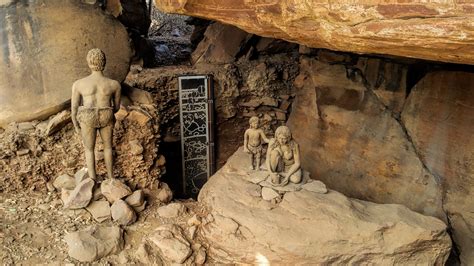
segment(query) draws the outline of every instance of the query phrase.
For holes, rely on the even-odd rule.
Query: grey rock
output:
[[[81,168],[81,169],[77,171],[74,175],[74,179],[76,184],[78,184],[89,177],[87,170],[87,168]]]
[[[302,189],[317,193],[324,194],[328,192],[326,185],[322,182],[317,180],[312,180],[312,181],[307,183],[302,186]]]
[[[167,224],[159,227],[149,236],[148,241],[154,245],[157,249],[161,256],[166,262],[171,263],[181,263],[185,262],[187,258],[191,255],[192,251],[189,243],[184,236],[181,228],[176,225],[172,224]]]
[[[118,199],[112,204],[111,209],[111,213],[113,220],[122,225],[129,225],[136,221],[137,217],[137,216],[135,212],[125,201]]]
[[[87,178],[77,185],[66,200],[64,204],[64,207],[68,209],[78,209],[86,207],[88,205],[92,198],[92,190],[94,186],[94,182],[91,178]]]
[[[92,262],[108,255],[117,253],[122,250],[124,244],[122,236],[123,232],[118,226],[102,227],[97,225],[93,225],[84,230],[67,234],[65,240],[68,246],[68,253],[70,257],[82,262]]]
[[[53,183],[54,188],[59,189],[57,190],[63,189],[72,190],[75,188],[76,184],[74,178],[66,174],[62,175],[61,175],[56,178]]]
[[[90,212],[94,219],[95,220],[100,223],[107,220],[111,217],[111,210],[109,202],[104,200],[105,201],[94,201],[87,206],[86,210]]]
[[[132,207],[135,211],[136,212],[138,213],[143,211],[144,210],[145,210],[147,202],[148,201],[144,201],[142,205],[138,206],[132,206]]]
[[[141,190],[137,190],[132,193],[132,194],[125,198],[126,203],[132,207],[138,207],[144,204],[144,192]]]
[[[269,201],[280,196],[276,191],[272,189],[267,187],[263,187],[262,190],[262,198],[265,200]]]
[[[165,183],[160,183],[161,188],[157,195],[157,199],[162,202],[165,203],[167,203],[171,201],[173,196],[173,194],[171,190],[167,184]]]
[[[132,194],[132,192],[130,188],[122,182],[116,179],[108,179],[101,183],[101,191],[102,193],[110,203],[114,203],[116,200],[121,199],[131,194]]]
[[[71,114],[69,110],[65,110],[50,118],[50,119],[46,128],[45,135],[49,136],[58,131],[71,121]]]
[[[186,207],[183,205],[179,203],[172,203],[161,207],[157,209],[157,212],[160,217],[167,218],[174,218],[185,213],[186,211]]]

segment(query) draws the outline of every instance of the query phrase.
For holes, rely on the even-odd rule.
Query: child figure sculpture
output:
[[[260,166],[263,149],[262,144],[264,143],[268,143],[269,141],[265,135],[262,129],[259,128],[259,117],[254,116],[249,119],[250,128],[245,131],[244,138],[244,151],[251,154],[251,170],[259,170]]]

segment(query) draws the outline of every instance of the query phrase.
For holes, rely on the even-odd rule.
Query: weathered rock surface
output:
[[[64,174],[59,176],[54,180],[53,185],[56,189],[60,190],[61,189],[73,190],[75,188],[76,184],[74,178],[66,174]]]
[[[311,182],[309,182],[303,185],[302,188],[302,189],[316,193],[324,194],[328,192],[326,185],[320,181],[314,180]]]
[[[438,177],[442,183],[445,196],[444,204],[453,232],[454,240],[458,247],[462,264],[469,265],[474,265],[474,129],[474,73],[447,71],[436,71],[428,74],[417,83],[410,94],[402,114],[403,121],[416,148],[428,169]]]
[[[199,201],[209,208],[215,220],[203,226],[202,234],[211,243],[210,257],[221,263],[256,263],[262,259],[271,263],[288,264],[398,264],[411,265],[415,264],[436,265],[443,265],[449,254],[451,247],[451,241],[446,231],[446,225],[438,219],[416,213],[403,206],[394,204],[384,205],[352,199],[332,190],[325,194],[319,194],[304,190],[286,193],[281,203],[270,210],[264,208],[263,199],[254,197],[245,191],[257,185],[247,181],[242,177],[247,173],[235,171],[246,166],[233,163],[241,161],[236,157],[248,155],[239,151],[231,157],[226,165],[211,178],[201,191]]]
[[[78,184],[77,185],[67,198],[64,203],[64,208],[71,209],[76,209],[85,208],[90,202],[92,198],[92,190],[94,186],[94,182],[91,178],[87,178]]]
[[[110,254],[118,253],[123,248],[122,229],[116,226],[108,227],[103,227],[95,225],[82,231],[70,233],[65,236],[65,240],[68,245],[68,255],[75,259],[82,262],[92,262]]]
[[[396,203],[405,205],[414,211],[444,219],[445,215],[442,209],[442,193],[436,178],[426,169],[400,123],[371,90],[366,88],[360,78],[355,77],[353,81],[347,77],[347,68],[343,65],[330,65],[303,56],[300,63],[300,74],[295,82],[297,96],[288,123],[296,140],[300,147],[303,168],[311,173],[311,177],[322,181],[330,187],[351,197],[382,203]]]
[[[144,192],[141,190],[136,190],[130,195],[126,198],[125,197],[125,201],[129,206],[134,207],[138,207],[144,204]]]
[[[111,209],[111,213],[113,220],[122,225],[129,225],[136,221],[137,217],[137,216],[134,210],[124,201],[120,199],[118,199],[112,204]]]
[[[148,241],[155,246],[162,258],[169,263],[183,263],[191,255],[192,251],[189,243],[184,236],[182,230],[179,226],[172,224],[166,224],[159,227],[148,237]]]
[[[165,183],[161,183],[160,185],[161,187],[158,193],[157,198],[160,201],[166,204],[167,203],[168,203],[172,200],[173,194],[171,190],[167,184]]]
[[[104,200],[100,200],[102,201],[94,201],[89,204],[86,208],[87,211],[89,211],[94,219],[95,220],[100,223],[104,221],[105,221],[111,217],[111,210],[109,202]]]
[[[106,179],[108,180],[103,181],[101,185],[101,191],[102,193],[107,199],[110,203],[114,203],[115,201],[123,198],[131,194],[132,194],[132,192],[130,188],[122,182],[120,180],[114,179]]]
[[[107,54],[107,65],[104,73],[115,80],[123,81],[128,73],[131,51],[126,30],[116,19],[107,15],[99,8],[76,1],[57,1],[35,2],[28,3],[7,1],[6,5],[0,5],[0,19],[2,23],[2,36],[0,44],[0,128],[13,121],[26,121],[36,119],[43,119],[67,107],[67,103],[71,96],[71,86],[74,81],[90,74],[85,57],[89,49],[99,47]]]
[[[157,209],[157,212],[160,217],[167,218],[174,218],[185,213],[186,212],[186,208],[183,204],[179,203],[170,203],[170,204],[163,206]]]
[[[471,46],[474,39],[474,30],[471,25],[474,15],[474,5],[467,1],[460,2],[446,1],[428,2],[410,1],[406,2],[396,1],[340,1],[333,3],[327,0],[303,2],[294,0],[276,1],[263,4],[253,1],[231,1],[217,2],[210,0],[155,0],[156,7],[166,12],[182,14],[215,20],[236,26],[246,31],[262,36],[282,39],[311,47],[367,54],[385,54],[456,63],[474,64],[474,51]]]

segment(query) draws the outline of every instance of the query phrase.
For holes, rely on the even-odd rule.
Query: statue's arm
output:
[[[80,128],[79,124],[77,120],[77,114],[78,108],[80,104],[81,96],[77,88],[75,83],[74,83],[72,88],[71,107],[71,119],[73,123],[75,129],[78,134],[80,132]]]
[[[116,82],[116,87],[114,95],[114,101],[113,105],[114,109],[114,112],[116,112],[120,109],[121,95],[121,86],[119,82]]]
[[[247,129],[244,134],[244,152],[249,152],[248,148],[247,144],[248,146],[248,140],[249,136],[248,131]]]
[[[287,173],[287,177],[289,177],[300,169],[301,164],[300,157],[299,145],[295,143],[293,151],[294,164],[291,166]]]
[[[270,141],[266,136],[264,132],[262,132],[264,131],[260,129],[260,135],[262,139],[265,143],[269,143]]]

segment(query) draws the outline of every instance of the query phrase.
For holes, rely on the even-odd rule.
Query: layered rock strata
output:
[[[317,192],[304,189],[284,193],[281,203],[272,203],[262,199],[259,192],[261,186],[246,180],[252,180],[252,174],[243,169],[247,169],[248,154],[240,150],[229,159],[227,164],[213,176],[200,192],[199,201],[207,207],[213,218],[203,226],[201,233],[210,243],[210,257],[221,263],[266,263],[289,264],[416,264],[443,265],[447,259],[451,246],[451,241],[446,231],[446,225],[438,219],[416,213],[401,205],[392,204],[386,205],[351,199],[333,190]]]
[[[328,1],[308,1],[302,2],[297,0],[269,1],[262,3],[255,1],[226,1],[218,2],[210,0],[155,0],[156,7],[166,12],[182,14],[214,20],[233,25],[252,33],[267,37],[282,39],[312,47],[367,54],[384,54],[456,63],[474,64],[474,50],[472,46],[474,35],[472,24],[474,17],[474,5],[466,1],[431,1],[427,2],[413,1],[339,1],[335,3]]]

